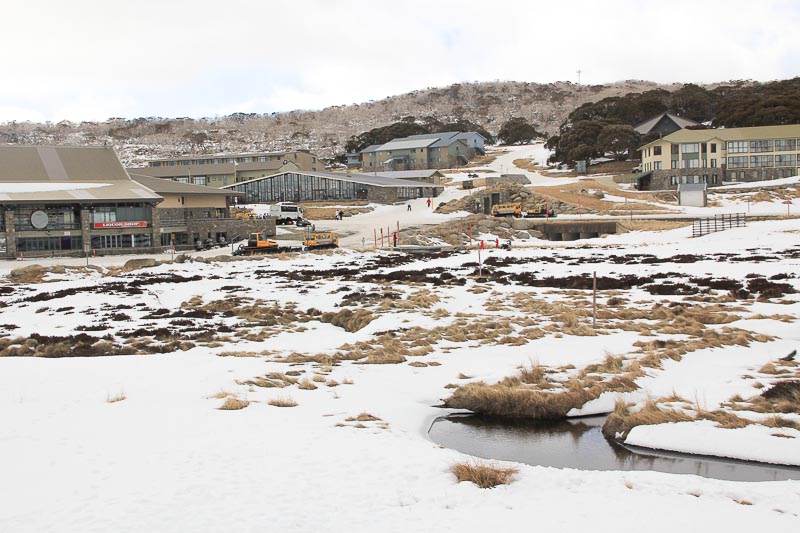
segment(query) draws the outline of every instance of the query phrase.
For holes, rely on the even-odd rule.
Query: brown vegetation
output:
[[[451,472],[455,475],[459,482],[466,481],[472,482],[481,488],[491,488],[503,484],[507,484],[511,482],[514,475],[518,473],[518,468],[500,467],[494,464],[482,462],[476,460],[457,464],[451,466]]]

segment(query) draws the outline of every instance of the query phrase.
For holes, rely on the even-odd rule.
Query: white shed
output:
[[[678,184],[678,195],[679,205],[683,206],[704,207],[707,205],[707,185],[704,183],[691,183],[687,184]]]

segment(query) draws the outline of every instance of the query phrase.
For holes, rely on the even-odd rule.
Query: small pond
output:
[[[604,437],[601,430],[605,417],[601,416],[559,421],[514,421],[491,419],[474,415],[453,415],[436,419],[429,430],[430,438],[438,444],[471,455],[488,459],[504,460],[536,465],[587,470],[632,470],[655,471],[679,474],[691,474],[711,478],[739,481],[766,481],[800,479],[800,468],[659,451],[643,448],[623,446]]]

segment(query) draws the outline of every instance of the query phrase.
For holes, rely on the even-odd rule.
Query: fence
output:
[[[697,237],[711,233],[737,227],[746,227],[745,213],[734,213],[732,214],[723,214],[712,217],[698,219],[693,222],[693,237]]]

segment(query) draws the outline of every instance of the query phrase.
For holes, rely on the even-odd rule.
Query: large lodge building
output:
[[[682,129],[640,147],[643,172],[634,178],[639,190],[674,190],[681,184],[704,183],[711,187],[721,185],[725,182],[749,182],[774,179],[798,175],[798,163],[800,159],[800,125],[781,125],[756,127],[709,129]]]

